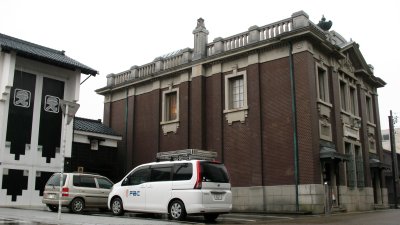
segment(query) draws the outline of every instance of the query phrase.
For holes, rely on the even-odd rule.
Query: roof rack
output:
[[[165,152],[161,152],[157,153],[156,157],[157,161],[168,161],[187,160],[195,159],[206,160],[215,160],[217,157],[217,152],[203,150],[193,149],[186,149],[182,150],[170,151]]]

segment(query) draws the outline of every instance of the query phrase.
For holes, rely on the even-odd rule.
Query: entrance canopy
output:
[[[337,152],[336,149],[330,147],[324,146],[323,145],[320,149],[320,159],[323,160],[333,160],[346,161],[348,157],[344,154]]]

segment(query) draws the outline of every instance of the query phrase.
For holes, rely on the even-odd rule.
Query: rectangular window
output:
[[[177,92],[170,92],[165,95],[165,100],[166,108],[165,106],[166,114],[166,121],[170,121],[178,119],[177,118]]]
[[[191,163],[178,163],[180,164],[175,164],[174,167],[173,179],[174,181],[189,180],[192,178],[193,172],[193,167]]]
[[[382,140],[385,141],[391,140],[390,139],[389,134],[383,134],[382,136]]]
[[[357,187],[364,187],[364,176],[363,161],[362,152],[359,146],[355,146],[355,157],[356,171]]]
[[[354,115],[358,115],[357,98],[356,88],[352,86],[350,86],[350,112]]]
[[[349,110],[348,109],[347,104],[347,85],[344,81],[340,81],[340,91],[341,109],[345,111]]]
[[[374,123],[374,116],[373,111],[372,100],[370,96],[366,96],[366,105],[367,117],[369,122]]]
[[[245,122],[248,113],[247,94],[247,74],[246,70],[238,71],[235,67],[232,72],[232,73],[224,76],[224,110],[223,112],[228,123],[230,126],[234,122],[239,121],[243,123]]]
[[[319,99],[325,102],[329,102],[329,94],[328,83],[328,79],[326,70],[320,67],[319,66],[317,70],[318,82],[318,95]]]
[[[354,156],[352,151],[352,147],[350,143],[345,143],[345,152],[348,158],[348,161],[346,161],[346,176],[347,186],[350,187],[355,187],[355,175],[354,160]]]
[[[243,107],[244,105],[244,81],[243,76],[238,76],[230,79],[229,80],[229,84],[230,106],[229,108],[232,109],[238,109]]]
[[[151,169],[151,173],[150,180],[152,182],[166,181],[170,181],[171,179],[172,166],[165,166],[161,167],[155,167]]]

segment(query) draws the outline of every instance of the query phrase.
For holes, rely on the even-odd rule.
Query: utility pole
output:
[[[394,195],[394,206],[396,210],[398,208],[397,201],[397,187],[398,173],[397,168],[398,170],[397,163],[397,159],[396,148],[394,130],[394,122],[392,114],[392,110],[390,110],[389,122],[390,138],[391,149],[392,159],[392,171]]]

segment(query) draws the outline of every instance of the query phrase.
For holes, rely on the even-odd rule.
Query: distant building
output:
[[[53,173],[61,170],[60,142],[63,135],[62,130],[63,117],[60,100],[75,102],[79,100],[80,79],[82,73],[95,76],[97,71],[65,55],[65,51],[59,51],[5,35],[0,33],[0,186],[0,206],[35,205],[42,205],[41,200],[44,184]],[[70,158],[71,154],[72,135],[73,127],[71,122],[66,129],[66,147],[65,156]]]
[[[391,130],[387,129],[381,131],[382,137],[382,146],[384,150],[384,163],[390,165],[388,169],[384,171],[385,181],[387,186],[388,192],[388,201],[390,205],[394,204],[394,187],[392,167],[392,154],[391,150],[390,131]],[[396,173],[398,177],[397,178],[397,193],[398,199],[397,201],[400,205],[400,181],[399,183],[400,178],[399,174],[400,168],[400,128],[395,128],[394,130],[395,142],[397,165],[397,169]]]
[[[382,145],[383,149],[390,151],[391,151],[390,133],[389,129],[386,129],[381,131],[382,137]],[[400,153],[400,128],[396,128],[394,129],[395,139],[395,144],[397,153]]]
[[[385,82],[374,75],[373,67],[366,62],[356,42],[347,41],[335,31],[328,31],[332,23],[322,20],[316,26],[304,11],[300,11],[285,19],[263,26],[251,26],[247,31],[224,38],[219,37],[208,43],[208,30],[200,17],[194,30],[194,48],[187,48],[155,58],[152,62],[107,76],[107,85],[96,91],[105,97],[104,112],[104,123],[122,135],[124,140],[118,147],[117,165],[121,165],[118,172],[120,177],[138,164],[154,161],[157,152],[184,149],[200,149],[218,152],[218,160],[223,161],[229,171],[232,185],[233,211],[293,212],[298,210],[322,213],[327,206],[349,211],[366,210],[387,206],[387,191],[382,171],[387,167],[383,162],[377,89],[384,86]]]
[[[392,155],[391,151],[385,150],[384,151],[384,163],[385,163],[391,166],[388,169],[384,171],[385,181],[387,186],[388,192],[388,203],[392,205],[394,204],[394,183],[392,169]],[[400,155],[398,152],[396,156],[397,160],[397,172],[396,170],[397,176],[397,183],[396,187],[397,193],[397,202],[399,206],[400,204],[400,181],[399,183],[400,177],[399,173],[400,169]]]
[[[96,173],[106,176],[115,182],[117,181],[118,174],[116,172],[119,165],[115,163],[117,155],[117,148],[118,142],[122,140],[121,136],[117,134],[110,128],[106,126],[99,120],[94,120],[83,118],[75,117],[74,122],[74,127],[72,151],[71,157],[66,159],[66,166],[65,170],[71,172],[76,171]]]

